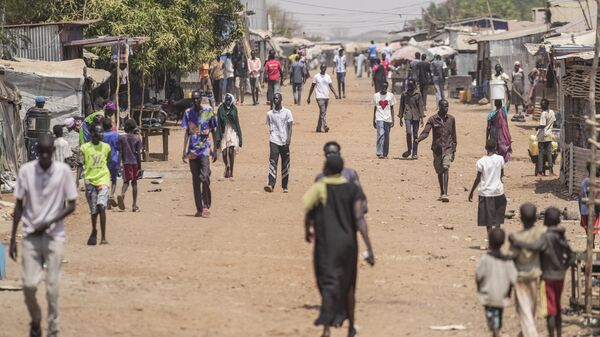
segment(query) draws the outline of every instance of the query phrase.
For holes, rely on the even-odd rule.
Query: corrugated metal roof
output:
[[[29,38],[28,44],[20,39],[18,41],[18,47],[13,56],[19,58],[49,61],[62,61],[62,47],[60,39],[60,29],[58,25],[45,25],[41,26],[16,26],[5,30],[6,33],[16,36],[21,36]]]
[[[569,54],[556,57],[554,58],[558,60],[572,58],[578,58],[584,60],[590,60],[594,58],[594,51],[588,51],[584,52]]]
[[[478,42],[489,41],[493,41],[506,40],[523,37],[531,35],[539,34],[543,33],[547,31],[547,25],[532,25],[532,26],[524,29],[504,32],[503,33],[483,35],[474,39],[474,40]]]

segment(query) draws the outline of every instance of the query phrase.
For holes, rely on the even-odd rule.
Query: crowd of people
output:
[[[21,167],[14,194],[17,200],[10,244],[10,257],[17,259],[16,233],[19,222],[23,221],[22,263],[25,299],[31,318],[31,336],[41,336],[41,314],[35,295],[45,262],[49,312],[49,337],[58,334],[58,287],[62,266],[65,233],[63,219],[73,212],[78,195],[79,177],[83,178],[91,219],[91,231],[87,245],[96,246],[100,219],[100,245],[108,244],[106,210],[115,207],[125,210],[125,195],[131,184],[133,213],[140,211],[137,201],[137,180],[143,176],[141,168],[142,142],[134,119],[124,121],[124,133],[119,132],[112,123],[117,109],[110,101],[103,109],[84,118],[68,118],[65,123],[54,127],[54,138],[47,135],[41,137],[38,144],[39,158]],[[499,336],[502,325],[502,313],[513,287],[523,336],[536,336],[535,319],[541,277],[549,336],[561,336],[561,296],[565,271],[574,258],[560,223],[560,211],[552,207],[544,212],[544,228],[534,226],[538,216],[535,206],[529,203],[522,205],[520,215],[524,229],[510,236],[511,255],[504,255],[500,249],[505,242],[504,223],[507,204],[503,180],[505,165],[511,160],[512,144],[507,117],[509,99],[494,101],[494,110],[487,115],[485,154],[476,163],[476,176],[468,197],[470,202],[478,188],[477,225],[486,228],[489,246],[481,246],[487,252],[479,261],[476,271],[477,287],[488,325],[494,336]],[[189,165],[197,217],[209,217],[212,202],[211,185],[211,163],[217,161],[219,151],[225,166],[223,177],[234,182],[235,155],[243,145],[237,98],[243,103],[245,80],[249,79],[253,104],[257,105],[260,80],[267,84],[266,100],[269,108],[265,118],[269,134],[269,164],[265,191],[271,193],[275,188],[281,158],[281,187],[284,194],[289,192],[290,150],[294,120],[291,109],[285,107],[282,94],[283,66],[272,51],[264,65],[253,50],[250,59],[244,61],[228,54],[200,67],[201,88],[192,92],[193,105],[183,115],[181,126],[185,131],[181,161]],[[316,324],[324,326],[323,337],[330,337],[330,328],[341,326],[345,320],[349,320],[348,337],[356,336],[354,321],[358,252],[358,231],[367,246],[363,258],[372,266],[376,263],[365,219],[367,199],[355,170],[344,166],[340,144],[330,141],[324,145],[325,162],[321,173],[303,197],[305,240],[315,244],[314,265],[317,282],[322,301]],[[449,203],[449,171],[457,152],[456,120],[449,112],[449,104],[444,93],[447,64],[437,55],[431,63],[417,52],[398,104],[394,93],[388,91],[388,73],[393,68],[390,61],[393,50],[387,45],[379,53],[373,42],[365,55],[361,53],[356,60],[356,77],[363,77],[363,64],[369,63],[368,70],[375,92],[372,97],[373,126],[376,130],[376,155],[380,160],[388,158],[390,133],[398,117],[399,127],[406,127],[407,150],[401,154],[404,159],[419,160],[418,145],[432,134],[431,150],[439,187],[439,201]],[[327,112],[331,93],[337,99],[346,99],[347,63],[344,50],[340,49],[334,59],[337,91],[324,63],[313,77],[306,101],[309,105],[314,92],[318,107],[317,133],[328,132]],[[543,174],[548,167],[552,175],[551,129],[556,119],[546,99],[541,101],[542,115],[538,129],[540,155],[536,173]],[[297,51],[290,57],[290,79],[294,104],[301,105],[303,84],[310,78],[308,67],[301,52]],[[435,87],[435,113],[427,118],[427,92],[430,81]],[[79,147],[72,150],[64,137],[64,130],[79,133]],[[76,153],[77,176],[74,180],[70,168],[72,152]],[[121,193],[115,197],[119,175],[123,178]],[[513,81],[524,78],[516,65]],[[497,67],[495,77],[504,78],[502,69]],[[522,93],[522,88],[513,86],[513,90]],[[589,183],[581,188],[587,193]]]

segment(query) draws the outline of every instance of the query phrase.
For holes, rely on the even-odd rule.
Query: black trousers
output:
[[[213,94],[215,101],[215,102],[217,105],[221,103],[222,101],[223,96],[222,89],[222,85],[223,79],[220,79],[216,80],[212,80]]]
[[[552,169],[553,167],[552,144],[551,140],[546,142],[538,142],[538,150],[537,173],[545,173],[544,166],[545,168],[544,162],[547,161],[547,168]]]
[[[288,185],[290,166],[290,154],[289,145],[285,145],[281,146],[271,142],[270,143],[269,173],[268,176],[268,185],[274,187],[276,183],[277,174],[277,170],[279,157],[281,157],[282,165],[281,171],[282,179],[282,188],[287,189]]]
[[[200,157],[189,160],[189,164],[192,178],[194,197],[197,212],[201,212],[205,208],[209,209],[211,205],[210,174],[211,176],[210,163],[210,157]]]
[[[258,91],[257,82],[257,78],[251,77],[250,76],[250,80],[252,95],[254,105],[255,104],[257,104],[258,100]]]

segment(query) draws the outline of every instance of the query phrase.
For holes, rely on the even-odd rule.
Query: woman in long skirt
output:
[[[237,152],[242,146],[242,134],[239,121],[237,108],[235,104],[235,99],[233,95],[228,92],[225,96],[224,103],[219,106],[217,114],[218,120],[218,126],[216,134],[217,143],[220,143],[225,169],[224,177],[229,178],[232,182],[234,179],[233,170],[234,166],[235,156]]]
[[[355,291],[357,272],[358,245],[356,231],[360,231],[367,249],[367,254],[365,258],[370,265],[374,265],[374,258],[361,203],[361,197],[362,193],[359,186],[349,183],[340,174],[343,168],[343,160],[338,156],[327,157],[323,172],[326,176],[314,184],[304,196],[303,201],[306,214],[305,223],[305,240],[310,243],[313,236],[315,240],[314,253],[314,266],[317,283],[322,300],[319,316],[314,325],[324,325],[322,337],[330,337],[330,327],[340,327],[347,318],[349,320],[348,337],[356,336],[354,325]]]

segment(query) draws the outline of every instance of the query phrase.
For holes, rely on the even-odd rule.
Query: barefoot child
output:
[[[80,149],[83,160],[84,173],[84,178],[86,189],[86,197],[90,207],[92,226],[92,231],[87,243],[89,245],[96,245],[97,241],[97,224],[98,216],[100,216],[101,238],[100,244],[108,244],[106,237],[106,215],[105,211],[108,202],[109,188],[111,181],[110,173],[107,164],[111,159],[111,151],[109,145],[102,142],[104,131],[102,125],[96,124],[92,127],[91,141],[82,145]]]
[[[137,126],[134,119],[128,119],[125,123],[124,127],[126,134],[120,135],[118,144],[122,159],[123,165],[123,184],[121,194],[117,199],[119,209],[124,210],[125,208],[124,198],[130,183],[132,187],[132,199],[133,197],[132,211],[136,212],[140,210],[137,204],[137,195],[138,191],[137,186],[138,175],[141,169],[141,152],[143,147],[141,138],[136,132]]]
[[[476,282],[481,304],[485,306],[485,314],[488,327],[492,332],[492,337],[499,337],[502,326],[502,319],[503,309],[506,305],[510,297],[511,289],[517,279],[517,271],[511,258],[503,255],[500,250],[505,241],[505,234],[503,230],[499,228],[495,228],[488,232],[489,246],[489,250],[478,262],[476,273]]]

